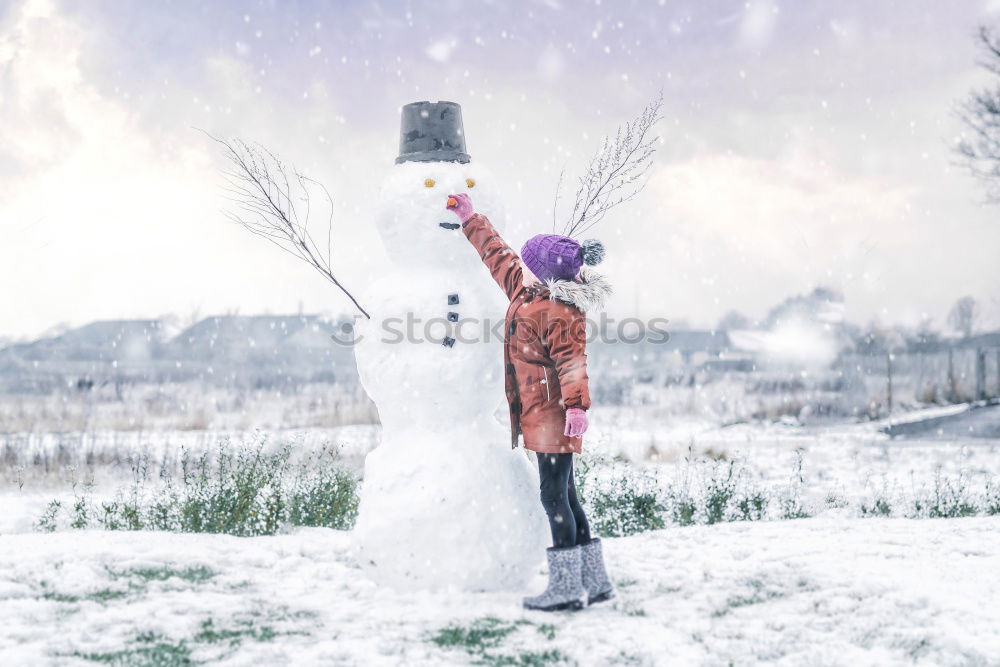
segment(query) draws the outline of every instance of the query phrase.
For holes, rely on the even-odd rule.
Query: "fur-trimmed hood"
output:
[[[609,281],[601,274],[594,270],[587,267],[582,267],[575,281],[559,280],[550,280],[543,283],[549,292],[549,299],[558,300],[576,307],[583,312],[598,311],[602,309],[607,298],[611,295],[613,290]]]

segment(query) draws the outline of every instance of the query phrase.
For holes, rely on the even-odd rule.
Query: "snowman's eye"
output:
[[[424,182],[425,187],[430,188],[434,187],[436,183],[434,179],[427,178]]]
[[[475,186],[477,184],[476,183],[475,179],[469,178],[467,180],[466,178],[466,183],[467,187],[471,188]]]

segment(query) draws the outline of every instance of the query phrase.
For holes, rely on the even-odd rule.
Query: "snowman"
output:
[[[503,402],[502,323],[507,303],[445,205],[448,194],[467,193],[500,230],[504,212],[493,175],[466,153],[460,105],[450,102],[416,102],[402,107],[400,154],[382,185],[376,223],[393,268],[370,286],[363,298],[373,317],[358,323],[355,353],[362,384],[378,408],[382,427],[382,442],[367,456],[354,542],[359,562],[375,581],[403,589],[503,590],[521,587],[534,575],[550,536],[538,498],[538,474],[521,450],[511,450],[508,427],[497,419],[497,408]]]

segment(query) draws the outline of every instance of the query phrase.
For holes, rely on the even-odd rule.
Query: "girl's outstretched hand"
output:
[[[566,417],[564,435],[572,437],[582,436],[586,431],[588,427],[588,420],[586,415],[586,411],[580,408],[570,408],[566,410]]]
[[[473,205],[468,194],[463,193],[456,195],[449,195],[446,205],[446,209],[451,210],[457,214],[462,223],[466,222],[474,215]]]

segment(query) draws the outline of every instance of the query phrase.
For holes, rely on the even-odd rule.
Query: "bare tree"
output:
[[[963,136],[956,146],[957,153],[973,175],[985,183],[987,190],[987,198],[994,203],[1000,202],[1000,81],[995,81],[991,86],[972,91],[958,106],[957,115],[971,133],[970,137]],[[985,58],[977,64],[996,77],[1000,77],[1000,40],[989,27],[981,26],[977,35]]]
[[[226,140],[207,135],[222,146],[224,155],[228,161],[228,168],[223,171],[226,178],[225,190],[235,209],[225,212],[227,217],[249,231],[310,265],[343,292],[367,319],[371,316],[335,276],[331,267],[333,216],[333,202],[328,190],[320,183],[306,176],[293,166],[287,165],[276,155],[258,144],[248,144],[238,139]],[[325,245],[320,246],[313,237],[310,225],[313,193],[319,193],[324,200],[327,209]]]
[[[974,298],[970,296],[966,296],[957,300],[949,312],[948,317],[948,323],[953,329],[962,333],[964,338],[969,338],[972,334],[978,314],[978,305]]]
[[[646,176],[652,165],[652,159],[659,136],[649,137],[652,127],[660,120],[663,97],[661,92],[655,100],[648,104],[637,118],[619,127],[614,137],[605,137],[600,148],[593,157],[585,172],[579,179],[572,210],[562,230],[563,235],[570,236],[581,234],[600,222],[611,208],[634,198],[643,190],[646,184]],[[553,232],[556,228],[557,213],[563,174],[557,185],[553,210]]]

